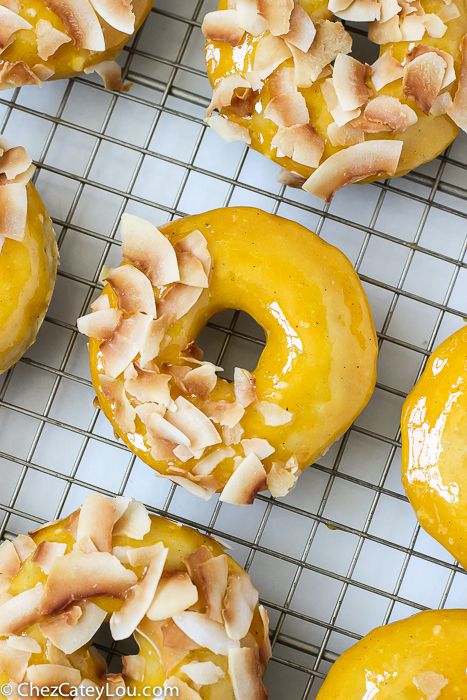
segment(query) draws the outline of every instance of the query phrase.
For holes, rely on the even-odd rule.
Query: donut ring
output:
[[[57,246],[51,221],[33,184],[29,182],[34,170],[31,159],[22,147],[9,148],[3,144],[0,148],[0,285],[1,293],[0,316],[0,373],[5,371],[18,361],[35,340],[51,299],[57,273]]]
[[[103,296],[95,302],[92,313],[78,321],[78,328],[90,337],[90,358],[92,378],[100,405],[120,438],[143,460],[164,476],[206,499],[221,490],[221,501],[240,504],[252,503],[258,490],[266,485],[274,496],[284,496],[295,483],[301,470],[308,466],[349,427],[371,396],[375,384],[376,338],[368,303],[356,273],[343,254],[300,225],[252,208],[227,208],[169,223],[159,231],[149,223],[128,214],[122,220],[124,266],[109,272]],[[216,366],[204,362],[194,341],[214,313],[236,307],[250,314],[264,329],[269,340],[253,374],[237,367],[233,383],[216,377]]]
[[[402,175],[439,155],[454,139],[460,128],[467,132],[467,16],[465,0],[433,0],[429,2],[399,0],[284,0],[220,0],[219,10],[208,14],[203,23],[206,46],[207,69],[214,93],[208,112],[208,123],[227,140],[242,140],[284,167],[282,183],[300,187],[320,198],[329,200],[337,189],[351,183]],[[352,38],[335,16],[346,20],[370,22],[368,38],[380,46],[380,57],[371,67],[350,56]]]
[[[70,697],[99,697],[92,694],[73,695],[73,689],[110,687],[114,692],[103,696],[124,697],[125,687],[129,697],[162,697],[163,687],[177,688],[179,693],[166,696],[198,700],[203,697],[219,700],[226,698],[268,700],[261,678],[271,654],[268,615],[264,608],[258,605],[258,594],[248,574],[213,539],[163,518],[149,515],[141,503],[120,497],[110,500],[93,493],[81,508],[67,519],[47,525],[28,536],[21,536],[0,546],[0,684],[9,683],[16,691],[14,698],[24,697],[29,683],[34,688],[70,685]],[[114,640],[122,640],[134,635],[140,650],[138,655],[124,657],[122,674],[108,674],[105,659],[91,646],[93,637],[107,619]]]
[[[405,490],[423,528],[446,548],[463,566],[467,569],[467,451],[466,436],[467,414],[467,328],[462,328],[441,344],[431,356],[421,377],[405,401],[402,413],[402,477]]]
[[[39,85],[46,80],[72,77],[83,72],[88,73],[95,71],[102,77],[106,88],[114,90],[128,89],[129,85],[122,83],[120,67],[113,61],[122,48],[142,24],[152,7],[153,0],[74,0],[8,0],[0,4],[0,89],[24,85]]]
[[[467,683],[465,669],[465,650],[467,646],[467,610],[437,610],[422,612],[406,619],[375,629],[347,651],[335,662],[317,696],[317,700],[360,700],[374,697],[383,700],[407,699],[420,700],[456,700],[467,696]]]

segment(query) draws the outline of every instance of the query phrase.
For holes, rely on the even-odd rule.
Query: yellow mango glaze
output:
[[[467,697],[467,682],[465,656],[467,645],[467,610],[438,610],[422,612],[411,617],[374,630],[347,651],[335,662],[317,696],[317,700],[459,700]]]
[[[152,524],[150,532],[141,540],[136,541],[124,536],[113,536],[113,547],[122,546],[141,547],[148,546],[161,542],[169,551],[163,573],[186,572],[183,559],[204,545],[216,556],[225,554],[223,547],[216,541],[187,526],[181,526],[164,518],[151,515]],[[162,687],[167,676],[159,655],[144,635],[153,640],[156,645],[160,644],[159,624],[145,618],[139,626],[143,635],[136,631],[134,637],[146,662],[144,675],[141,682],[125,678],[130,697],[144,697],[142,691],[145,686],[156,688]],[[226,671],[226,676],[213,686],[204,686],[202,690],[203,700],[235,700],[227,670],[227,657],[215,654],[207,649],[200,648],[191,652],[170,672],[188,683],[188,678],[179,670],[182,665],[195,661],[211,661]],[[90,680],[101,686],[105,684],[106,667],[101,654],[90,643],[69,657],[73,666],[80,669],[82,677]],[[41,583],[45,585],[48,577],[37,564],[28,559],[12,582],[9,591],[11,595],[16,595]],[[75,541],[70,533],[70,517],[31,534],[36,544],[47,541],[67,544],[67,553],[71,552]],[[31,656],[29,665],[49,663],[46,654],[46,641],[37,624],[22,631],[41,644],[42,652]],[[90,600],[110,614],[121,607],[122,599],[100,595]],[[263,639],[263,624],[257,607],[249,632],[260,646]],[[240,573],[243,569],[227,554],[229,573]],[[189,609],[202,612],[206,610],[206,602],[200,591],[198,603]],[[145,567],[132,567],[126,564],[126,568],[133,570],[140,579]],[[0,686],[8,681],[7,675],[0,671]],[[0,698],[5,697],[0,690]],[[52,618],[45,616],[44,621]]]
[[[43,204],[34,186],[30,183],[27,187],[28,201],[27,223],[24,239],[20,241],[5,239],[0,255],[0,373],[5,371],[18,361],[35,340],[51,299],[56,277],[57,265],[57,247],[52,224]]]
[[[374,92],[374,96],[385,95],[395,97],[407,104],[417,113],[418,121],[403,133],[389,133],[365,134],[365,140],[378,139],[392,139],[404,142],[396,175],[400,176],[435,158],[453,141],[459,130],[455,123],[446,115],[435,117],[423,113],[412,99],[408,101],[402,96],[402,78]],[[270,101],[267,82],[257,98],[252,116],[243,118],[236,116],[228,106],[221,111],[232,120],[249,128],[253,148],[288,170],[307,178],[315,171],[286,157],[278,157],[275,148],[270,145],[277,130],[277,125],[264,117],[264,110]],[[236,48],[224,42],[206,42],[207,73],[214,87],[223,76],[252,70],[256,43],[261,39],[247,34]],[[455,0],[462,16],[447,23],[448,28],[443,38],[432,38],[427,35],[420,41],[387,44],[380,47],[380,54],[390,50],[398,61],[402,61],[406,53],[415,45],[421,44],[438,48],[450,53],[454,58],[457,75],[460,63],[460,42],[467,29],[467,8],[465,0]],[[333,146],[327,138],[327,126],[334,121],[325,103],[320,87],[325,78],[317,81],[309,88],[299,88],[306,100],[310,116],[310,123],[321,137],[327,141],[321,162],[342,148]],[[313,20],[337,18],[328,10],[328,2],[324,0],[298,0]],[[426,13],[436,13],[443,5],[443,0],[419,0]],[[220,0],[219,9],[227,9],[227,0]],[[454,96],[457,80],[448,89]],[[293,66],[292,58],[280,67]]]
[[[343,253],[298,224],[253,208],[221,209],[171,222],[160,229],[174,243],[194,230],[199,230],[206,238],[213,263],[209,286],[189,313],[167,330],[172,342],[159,354],[158,363],[184,364],[180,357],[181,350],[197,337],[212,316],[225,309],[239,309],[249,314],[264,330],[267,341],[254,373],[258,400],[271,401],[292,412],[294,416],[289,424],[268,428],[253,404],[247,408],[241,422],[245,438],[261,437],[267,439],[275,448],[275,453],[263,461],[267,472],[274,461],[285,461],[294,454],[301,470],[313,463],[350,425],[367,403],[374,389],[377,348],[374,326],[366,297],[357,275]],[[190,472],[196,464],[194,458],[186,462],[155,462],[142,438],[143,427],[138,418],[136,434],[123,434],[116,421],[112,406],[101,391],[99,373],[103,372],[99,341],[89,341],[92,379],[101,406],[117,433],[140,458],[163,475],[171,464]],[[208,400],[235,401],[233,383],[220,379]],[[223,461],[212,474],[223,486],[233,472],[234,460],[230,458]],[[112,307],[117,305],[116,295],[106,286]],[[189,400],[198,406],[201,400],[190,395]],[[236,454],[244,456],[241,446],[235,445]]]
[[[402,476],[405,489],[422,527],[445,547],[463,566],[467,568],[467,328],[464,327],[444,341],[433,353],[420,379],[405,401],[402,414]]]
[[[103,19],[99,18],[105,38],[106,50],[102,52],[97,52],[78,48],[73,41],[62,45],[56,52],[45,61],[38,55],[36,34],[34,28],[39,20],[47,20],[55,28],[71,36],[69,31],[62,21],[47,5],[43,0],[21,0],[21,6],[19,14],[32,25],[33,29],[21,30],[14,34],[12,43],[0,55],[0,71],[4,62],[23,62],[31,69],[38,65],[45,66],[54,71],[53,79],[72,77],[101,62],[115,59],[131,36],[116,30],[108,25]],[[133,8],[136,18],[136,30],[140,27],[153,6],[153,0],[133,0]]]

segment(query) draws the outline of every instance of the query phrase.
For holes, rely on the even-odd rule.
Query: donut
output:
[[[350,263],[343,254],[300,225],[256,209],[239,207],[222,209],[168,223],[160,231],[150,223],[127,213],[122,219],[123,265],[105,273],[107,285],[92,307],[92,312],[78,321],[79,330],[91,338],[89,346],[92,379],[98,402],[117,434],[131,450],[160,474],[205,499],[220,491],[222,501],[238,504],[252,503],[258,490],[267,486],[273,496],[286,496],[300,473],[343,434],[368,401],[374,388],[377,347],[374,328],[365,293]],[[233,382],[217,377],[222,368],[204,360],[195,340],[210,318],[220,310],[238,308],[251,315],[264,330],[268,341],[254,372],[235,367]]]
[[[317,700],[360,700],[374,698],[385,700],[442,700],[458,700],[467,697],[467,682],[465,670],[465,650],[467,646],[467,610],[437,610],[421,612],[409,618],[375,629],[343,654],[333,665],[317,696]]]
[[[299,187],[319,198],[329,201],[338,189],[352,183],[402,175],[439,155],[454,139],[459,129],[467,130],[467,16],[465,0],[262,0],[220,0],[219,9],[206,15],[202,27],[206,40],[206,65],[214,94],[207,112],[207,123],[229,141],[243,141],[282,166],[281,182]],[[379,58],[370,66],[351,55],[353,40],[340,21],[368,22],[368,39],[380,47]]]
[[[10,698],[36,697],[42,688],[67,690],[64,696],[102,698],[102,689],[108,689],[104,697],[179,697],[188,700],[226,700],[268,700],[262,677],[271,654],[268,614],[258,602],[258,594],[249,576],[225,551],[220,543],[192,529],[149,514],[143,504],[124,497],[109,499],[92,493],[80,509],[64,520],[46,525],[27,536],[21,536],[0,545],[0,686],[10,685]],[[94,636],[106,621],[114,641],[135,637],[140,653],[123,657],[121,673],[108,673],[105,659],[92,645]]]
[[[0,4],[0,88],[8,88],[25,85],[40,85],[49,79],[68,78],[79,74],[96,72],[102,77],[106,88],[114,90],[126,90],[130,85],[122,83],[120,67],[114,60],[125,44],[141,25],[153,6],[153,0],[4,0]]]
[[[402,442],[402,480],[407,495],[423,528],[446,548],[463,566],[467,569],[467,446],[466,437],[467,415],[467,328],[464,327],[445,340],[432,354],[422,375],[404,403],[401,422]]]
[[[51,299],[57,272],[57,246],[51,221],[37,192],[30,180],[34,170],[31,159],[23,147],[9,148],[4,142],[0,142],[0,350],[0,374],[17,362],[35,340]]]

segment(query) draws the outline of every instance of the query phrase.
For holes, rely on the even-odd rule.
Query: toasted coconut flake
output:
[[[21,565],[21,560],[16,549],[11,541],[5,541],[0,546],[0,574],[5,575],[8,579],[12,579],[19,572]]]
[[[403,41],[418,41],[422,39],[425,33],[425,27],[424,16],[413,13],[414,14],[409,14],[402,18],[400,22],[400,28]]]
[[[99,375],[100,388],[103,394],[110,403],[112,411],[121,430],[127,433],[133,433],[135,429],[136,412],[126,395],[124,383],[119,379],[117,380],[103,375]]]
[[[188,574],[183,572],[175,572],[162,578],[151,606],[147,613],[148,618],[155,621],[164,620],[172,617],[183,612],[198,602],[198,592],[196,586],[194,586]]]
[[[168,239],[154,226],[149,222],[139,217],[125,213],[122,217],[122,250],[124,259],[139,268],[149,279],[154,286],[163,286],[179,281],[180,277],[176,255],[174,249]]]
[[[128,92],[131,88],[132,84],[128,82],[124,82],[122,78],[122,69],[116,61],[107,60],[102,62],[85,67],[83,72],[86,74],[97,73],[102,80],[106,89],[112,91]]]
[[[253,438],[249,439],[244,439],[240,441],[244,450],[245,456],[247,456],[250,454],[254,454],[261,460],[265,459],[271,455],[275,452],[275,448],[266,440],[261,438]]]
[[[122,546],[114,547],[112,553],[124,564],[128,564],[131,566],[136,568],[141,567],[146,567],[158,552],[159,548],[158,543],[157,544],[142,547]]]
[[[26,561],[36,550],[37,546],[34,541],[30,536],[26,535],[19,535],[13,540],[13,544],[21,561],[22,562]]]
[[[134,573],[124,568],[117,558],[106,552],[85,553],[74,551],[57,560],[51,571],[46,584],[40,612],[44,615],[50,615],[61,610],[74,601],[79,601],[91,597],[105,595],[117,597],[135,583],[136,577]]]
[[[199,230],[195,230],[180,240],[175,244],[175,251],[180,254],[187,253],[191,254],[201,261],[204,270],[207,277],[209,277],[211,271],[212,263],[211,255],[210,255],[206,238]],[[189,355],[186,347],[183,354]],[[202,357],[197,357],[198,360],[202,360]]]
[[[288,170],[283,168],[280,172],[278,178],[278,182],[285,186],[294,188],[301,189],[306,180],[305,178],[297,173]]]
[[[134,632],[148,611],[155,596],[164,567],[169,550],[159,543],[158,551],[152,559],[142,580],[130,589],[126,594],[124,602],[121,608],[110,617],[110,628],[113,639],[118,641],[130,637]]]
[[[157,306],[159,315],[166,315],[171,321],[175,321],[181,318],[187,314],[197,302],[204,289],[180,284],[175,284],[166,292]]]
[[[437,15],[443,22],[447,22],[460,17],[460,12],[457,6],[454,2],[450,2],[449,4],[445,4],[437,10]]]
[[[136,371],[136,376],[125,380],[125,389],[127,393],[136,398],[139,402],[144,403],[152,402],[168,406],[171,400],[169,383],[171,379],[170,375],[166,374],[161,374],[151,370],[142,369],[137,365],[135,365]]]
[[[219,483],[210,477],[201,477],[193,476],[189,473],[187,473],[187,477],[177,476],[172,474],[160,475],[161,478],[166,478],[178,485],[191,494],[206,501],[210,500],[218,488]]]
[[[13,36],[17,31],[31,29],[32,25],[28,22],[17,13],[6,7],[0,5],[0,52],[10,44]]]
[[[27,198],[26,187],[22,184],[9,184],[0,187],[0,236],[20,241],[23,240],[26,226],[27,212]]]
[[[335,59],[337,55],[341,53],[346,54],[350,52],[352,47],[352,41],[351,37],[340,22],[333,22],[328,20],[324,20],[316,23],[317,34],[309,51],[305,53],[292,46],[290,47],[293,55],[295,66],[296,83],[298,87],[310,87],[318,78],[325,67]]]
[[[443,37],[447,30],[447,26],[441,19],[437,14],[432,13],[428,13],[424,15],[423,19],[426,30],[429,36],[435,38],[439,38]]]
[[[132,265],[125,264],[107,273],[105,279],[117,295],[119,307],[124,311],[130,314],[138,312],[147,314],[153,318],[156,318],[156,307],[154,293],[151,283],[147,276],[138,269]]]
[[[259,605],[259,612],[263,625],[263,638],[261,643],[259,646],[260,659],[264,666],[266,666],[272,656],[272,648],[270,638],[270,625],[269,616],[267,611],[263,605]]]
[[[112,535],[115,519],[115,505],[114,501],[104,497],[97,493],[92,493],[86,499],[80,511],[77,528],[76,542],[78,542],[83,538],[89,537],[92,541],[98,551],[105,552],[112,552]]]
[[[206,123],[223,139],[228,142],[242,141],[250,146],[251,143],[251,138],[249,130],[245,127],[221,115],[212,115],[206,119]]]
[[[388,50],[379,57],[371,67],[371,76],[374,87],[377,91],[381,90],[384,86],[402,78],[403,74],[403,68],[400,62],[395,59],[390,51]]]
[[[401,7],[397,0],[381,0],[381,16],[380,18],[381,22],[385,22],[397,15],[401,12]]]
[[[254,588],[249,575],[245,572],[240,573],[232,573],[229,577],[226,595],[224,600],[223,617],[227,634],[231,639],[240,640],[244,638],[248,633],[253,619],[253,615],[259,600],[258,591]]]
[[[135,15],[132,9],[132,0],[90,0],[95,10],[111,27],[125,34],[132,35],[135,29]]]
[[[5,175],[8,181],[14,180],[18,176],[25,172],[30,168],[32,161],[26,150],[22,147],[14,147],[3,152],[0,158],[0,173]]]
[[[229,659],[228,663],[229,673],[234,693],[235,700],[243,700],[247,698],[250,700],[267,700],[268,694],[262,682],[259,664],[256,650],[249,647],[244,647],[230,650],[228,655]]]
[[[210,41],[216,41],[229,43],[230,45],[235,46],[239,44],[245,34],[245,30],[241,24],[241,18],[236,10],[229,9],[225,10],[221,10],[208,13],[205,17],[201,27],[202,32],[205,38]]]
[[[177,692],[177,697],[183,700],[202,700],[202,699],[198,692],[194,690],[186,683],[176,676],[170,676],[164,683],[164,689],[170,689],[170,692],[174,692],[175,688]]]
[[[244,369],[236,367],[234,370],[234,389],[236,401],[242,406],[246,408],[257,400],[256,387],[256,380],[253,374]]]
[[[35,64],[32,69],[32,71],[37,78],[40,85],[44,81],[46,81],[54,75],[55,71],[51,68],[42,64]]]
[[[260,401],[255,405],[256,409],[260,412],[264,420],[265,425],[274,427],[284,425],[290,423],[293,419],[293,413],[272,402],[266,401]]]
[[[288,33],[291,26],[291,17],[294,7],[294,0],[276,0],[274,3],[269,0],[257,0],[257,5],[259,13],[266,21],[270,32],[273,36],[280,36]]]
[[[335,60],[333,75],[333,83],[340,106],[346,111],[351,111],[361,106],[366,103],[371,93],[365,82],[368,75],[368,66],[345,54],[338,54]]]
[[[274,462],[267,476],[267,486],[272,496],[276,498],[284,497],[295,487],[298,477],[298,469],[294,467],[294,464],[287,462],[286,464],[279,462]]]
[[[379,45],[382,45],[390,43],[397,43],[402,41],[402,33],[399,24],[399,16],[396,15],[384,22],[373,22],[369,24],[368,33],[368,38],[373,42]]]
[[[439,95],[435,100],[430,110],[430,115],[437,117],[447,113],[452,106],[453,100],[449,92],[446,92]]]
[[[189,448],[191,444],[191,442],[187,435],[160,415],[154,413],[151,417],[149,422],[148,429],[149,433],[155,442],[159,439],[165,440],[176,445],[183,445]]]
[[[33,588],[25,591],[15,596],[8,600],[0,606],[0,636],[4,636],[17,633],[33,624],[40,618],[39,607],[43,593],[43,589],[42,584],[38,584]]]
[[[151,528],[151,519],[145,507],[141,502],[132,500],[120,519],[116,523],[114,529],[114,535],[124,536],[136,540],[142,540]]]
[[[31,560],[46,573],[48,574],[53,566],[57,559],[61,557],[65,554],[67,547],[65,543],[44,541],[39,544]]]
[[[406,63],[410,62],[419,56],[430,52],[434,52],[446,62],[446,71],[441,86],[442,90],[456,80],[456,73],[454,65],[454,59],[451,54],[436,47],[422,45],[418,44],[411,49],[406,55]]]
[[[13,86],[34,85],[40,85],[41,81],[37,74],[23,61],[18,61],[12,62],[4,61],[0,66],[0,82]]]
[[[412,678],[412,682],[419,691],[421,691],[427,700],[437,700],[441,695],[441,690],[449,684],[449,680],[441,674],[431,671],[425,671]]]
[[[220,680],[225,677],[225,672],[211,661],[201,662],[194,661],[181,667],[181,672],[188,676],[189,679],[198,686],[212,685],[216,684]]]
[[[54,12],[59,16],[78,48],[93,51],[105,51],[105,40],[101,25],[97,17],[88,0],[45,0],[45,4]]]
[[[239,17],[239,21],[244,30],[253,36],[257,36],[267,30],[267,23],[265,19],[258,14],[258,7],[257,0],[236,0],[236,9]]]
[[[0,640],[0,673],[4,672],[9,680],[15,683],[20,683],[23,681],[32,652],[16,649],[10,646],[6,640]]]
[[[144,657],[140,654],[136,655],[122,657],[122,673],[124,677],[134,680],[141,681],[144,676],[145,671],[146,667],[146,661]]]
[[[214,110],[219,110],[230,105],[237,90],[244,89],[249,89],[251,86],[250,82],[245,78],[236,73],[231,75],[221,78],[214,88],[211,102],[206,113],[208,118],[211,116]]]
[[[184,252],[179,254],[178,258],[180,273],[180,281],[185,285],[203,288],[208,288],[209,282],[202,263],[199,259],[189,252]]]
[[[216,367],[211,363],[207,363],[190,370],[184,375],[183,383],[187,392],[196,396],[199,396],[203,398],[213,391],[217,383]]]
[[[230,639],[227,635],[223,626],[217,622],[210,619],[207,615],[196,612],[186,611],[172,617],[175,624],[191,639],[202,647],[205,647],[214,653],[226,656],[230,650],[240,646],[238,641]]]
[[[255,454],[251,454],[242,460],[227,482],[220,496],[221,501],[233,504],[244,505],[253,503],[257,493],[264,485],[266,481],[266,473],[261,462]]]
[[[193,470],[193,474],[200,476],[208,476],[224,461],[234,456],[236,451],[229,447],[223,447],[215,450],[199,461],[198,461]]]
[[[7,640],[7,644],[10,648],[15,649],[21,651],[29,652],[31,654],[37,654],[41,653],[41,645],[34,639],[30,637],[26,636],[20,636],[10,635]]]
[[[126,685],[122,675],[120,674],[106,674],[106,685],[109,689],[109,697],[125,697],[126,693]]]
[[[117,378],[136,357],[140,352],[144,345],[151,322],[151,317],[145,314],[137,313],[129,317],[121,320],[112,336],[101,344],[100,349],[105,373],[112,378]]]
[[[364,134],[363,130],[350,124],[346,124],[342,126],[339,126],[335,122],[328,124],[327,133],[329,140],[333,146],[340,146],[347,147],[364,141]]]
[[[202,590],[206,603],[206,612],[209,618],[217,622],[222,623],[223,619],[222,613],[224,597],[226,593],[228,581],[228,561],[225,555],[220,555],[209,559],[195,568],[193,574],[194,579],[198,587]]]
[[[281,39],[270,34],[267,34],[261,38],[257,45],[253,61],[253,72],[256,76],[257,80],[262,81],[272,75],[275,70],[291,57],[291,53],[285,42]],[[250,86],[256,89],[260,89],[261,84],[255,84],[250,75]]]
[[[71,41],[71,38],[66,34],[54,28],[50,22],[46,20],[40,19],[36,24],[35,28],[37,40],[38,54],[42,60],[47,61],[49,57],[55,54],[62,45]]]
[[[338,100],[333,81],[331,78],[327,78],[321,83],[320,88],[329,111],[335,122],[339,126],[343,126],[356,118],[360,115],[360,109],[348,111],[343,110]]]
[[[310,48],[316,35],[316,30],[313,22],[310,16],[300,4],[296,1],[290,19],[290,28],[288,33],[282,37],[285,41],[306,53]]]
[[[372,22],[380,19],[381,15],[381,3],[377,0],[354,0],[347,8],[334,12],[338,17],[347,21],[362,22]]]
[[[467,133],[467,35],[464,35],[461,46],[461,51],[462,59],[457,88],[452,105],[448,108],[447,113],[456,124],[460,128]]]
[[[281,127],[290,127],[300,125],[308,124],[309,120],[309,114],[305,99],[302,94],[298,92],[284,94],[273,98],[268,104],[264,111],[265,118],[269,119],[277,125]]]
[[[298,163],[314,168],[318,167],[320,161],[324,150],[324,141],[310,124],[299,125],[286,128],[280,127],[272,141],[271,145],[277,148],[278,155],[288,157]]]
[[[242,405],[236,402],[229,402],[221,400],[222,401],[209,401],[204,404],[203,409],[204,413],[213,421],[223,426],[234,427],[243,418],[245,411]]]
[[[396,98],[384,95],[380,95],[369,101],[364,111],[364,118],[369,121],[386,128],[384,130],[394,132],[404,132],[411,126],[417,122],[418,118],[414,110],[402,103]],[[363,131],[367,130],[363,127]]]
[[[40,628],[45,637],[57,648],[67,655],[73,654],[79,649],[89,643],[100,628],[104,621],[107,615],[106,611],[91,602],[87,602],[80,607],[81,615],[77,621],[66,612],[54,618],[47,622],[41,624]]]
[[[206,415],[183,397],[179,396],[175,401],[176,411],[169,410],[166,416],[167,420],[180,430],[185,433],[191,442],[190,446],[192,450],[201,450],[221,442],[221,437]]]
[[[80,683],[81,679],[81,675],[80,671],[69,666],[63,666],[55,664],[41,664],[29,666],[27,670],[26,677],[30,684],[37,688],[66,686],[77,687]]]
[[[338,189],[348,184],[354,183],[369,177],[380,177],[384,175],[393,176],[397,169],[403,144],[403,141],[389,140],[379,140],[375,141],[367,141],[342,150],[329,157],[311,176],[304,185],[304,189],[314,195],[328,201]]]
[[[120,323],[121,317],[121,313],[116,309],[109,308],[95,311],[78,319],[77,324],[79,332],[89,337],[101,340],[111,338]]]
[[[152,320],[149,325],[140,350],[140,363],[143,368],[150,362],[157,357],[160,351],[160,347],[167,330],[168,320],[166,317],[162,316],[156,320]]]
[[[425,114],[428,114],[434,101],[440,92],[447,67],[446,61],[435,52],[427,52],[418,56],[405,65],[402,88],[403,96],[406,98],[412,97],[416,102]]]

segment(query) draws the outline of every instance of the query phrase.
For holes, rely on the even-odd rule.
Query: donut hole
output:
[[[196,342],[205,354],[205,359],[224,367],[223,378],[232,380],[235,366],[254,372],[266,342],[265,332],[262,327],[247,313],[234,309],[227,309],[214,315],[208,322],[206,326],[197,337]]]
[[[368,25],[363,23],[358,24],[349,22],[344,22],[346,29],[351,33],[353,41],[351,53],[352,57],[364,63],[372,64],[376,61],[379,55],[379,46],[368,39]]]

